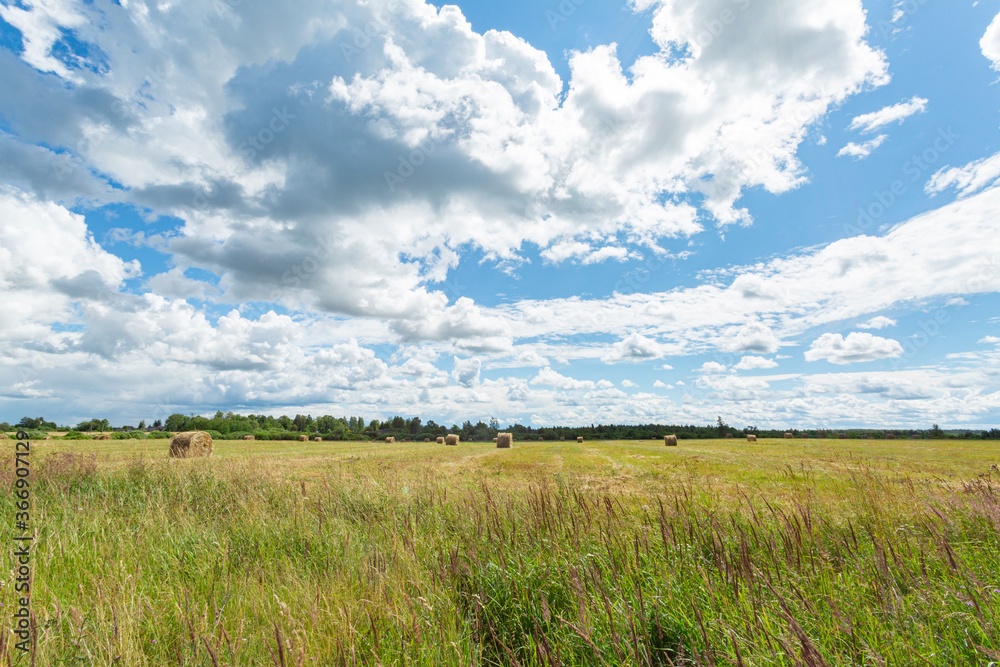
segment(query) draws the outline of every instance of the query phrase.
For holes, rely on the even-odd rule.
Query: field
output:
[[[450,448],[430,443],[326,443],[217,441],[212,459],[179,461],[166,458],[167,441],[33,442],[32,463],[33,523],[37,531],[32,587],[36,656],[20,656],[4,632],[0,650],[14,664],[67,665],[736,665],[1000,665],[1000,486],[1000,443],[979,441],[852,441],[848,440],[684,441],[674,449],[657,442],[516,443],[510,451],[479,443]],[[0,599],[7,611],[15,605],[12,580],[4,575]],[[6,443],[1,475],[10,490],[13,444]],[[7,493],[3,521],[14,521],[13,493]]]

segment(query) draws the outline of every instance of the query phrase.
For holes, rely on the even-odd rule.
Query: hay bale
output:
[[[790,439],[794,438],[794,434],[789,432],[787,432],[784,434],[784,438],[786,439]]]
[[[206,457],[210,456],[213,448],[213,439],[209,434],[201,431],[190,431],[176,434],[170,441],[169,448],[169,456],[175,458],[183,458]]]
[[[94,440],[111,440],[111,436],[107,434],[100,434],[96,436],[95,435]]]
[[[388,444],[395,444],[396,441],[395,438],[390,436],[385,439],[385,443]]]
[[[436,439],[436,443],[439,444],[445,444],[445,438],[443,437],[437,437]]]
[[[322,437],[317,437],[319,436],[313,438],[314,443],[315,442],[322,442]]]
[[[728,433],[723,437],[728,438],[732,438],[734,437],[732,433]]]
[[[0,433],[0,440],[5,440],[9,439],[9,436],[5,433]]]
[[[512,448],[513,436],[511,433],[499,433],[497,438],[495,439],[497,444],[497,448]]]
[[[673,447],[678,446],[678,440],[676,435],[665,435],[664,438],[664,445],[669,447]]]
[[[886,434],[885,438],[888,440],[894,440],[896,439],[896,435],[892,434]]]
[[[747,435],[747,442],[752,443],[756,443],[757,441],[757,436],[755,435]]]
[[[538,441],[544,441],[544,437],[540,436],[538,437]]]
[[[460,436],[453,434],[448,434],[445,439],[445,444],[448,446],[457,446],[460,441]]]
[[[53,437],[51,436],[47,436],[43,439],[46,440],[53,440]]]
[[[308,435],[301,435],[298,437],[298,441],[303,442],[308,442],[309,438]]]
[[[583,443],[584,442],[584,438],[582,436],[578,436],[577,438],[577,442],[579,443]]]
[[[848,438],[847,434],[841,433],[836,437],[839,439],[846,439]]]
[[[253,435],[247,435],[243,436],[243,441],[253,441],[255,440],[255,436]]]
[[[494,443],[497,443],[498,442],[498,438],[496,437],[494,437],[493,440]]]

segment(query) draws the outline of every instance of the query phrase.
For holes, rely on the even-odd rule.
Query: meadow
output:
[[[657,442],[516,442],[510,451],[483,444],[301,442],[217,441],[211,459],[170,460],[166,440],[61,441],[33,442],[33,653],[20,655],[7,632],[0,635],[0,653],[8,664],[161,666],[166,665],[703,665],[707,666],[1000,665],[1000,443],[986,441],[737,440],[683,441],[674,449]],[[13,442],[3,447],[4,520],[13,525]],[[15,605],[12,577],[3,574],[0,599],[6,611]]]

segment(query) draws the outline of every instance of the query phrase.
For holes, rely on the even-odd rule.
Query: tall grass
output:
[[[734,665],[985,665],[1000,661],[1000,486],[992,473],[950,480],[853,461],[851,467],[819,473],[805,464],[771,471],[788,479],[785,488],[752,483],[722,485],[681,472],[665,476],[653,492],[644,487],[598,490],[614,473],[561,450],[561,469],[476,469],[468,447],[462,454],[447,453],[459,474],[411,457],[406,465],[369,452],[290,473],[253,457],[190,461],[122,457],[113,461],[82,453],[55,453],[36,461],[34,497],[38,532],[34,566],[35,655],[20,658],[41,665]],[[0,586],[4,610],[15,602],[10,580]],[[19,656],[6,637],[0,653],[16,663]],[[601,444],[592,454],[615,457],[615,444]],[[4,516],[14,516],[8,493]]]

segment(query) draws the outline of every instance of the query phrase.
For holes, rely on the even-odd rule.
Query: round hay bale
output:
[[[445,444],[445,438],[443,437],[437,437],[436,439],[436,443],[439,444]]]
[[[206,457],[210,456],[213,448],[213,439],[208,433],[200,431],[190,431],[176,434],[170,441],[169,448],[169,456],[175,458],[183,458]]]
[[[111,436],[107,434],[100,434],[96,436],[95,435],[94,440],[111,440]]]
[[[386,444],[395,444],[396,441],[394,437],[388,437],[384,440]]]
[[[255,440],[255,436],[253,435],[247,435],[243,436],[243,441],[253,441]]]
[[[794,438],[794,434],[789,432],[787,432],[784,434],[784,438],[786,439],[790,439]]]
[[[301,435],[299,436],[298,437],[298,441],[303,442],[308,442],[309,438],[307,435]]]
[[[314,437],[313,440],[315,442],[323,442],[322,437],[318,437]]]
[[[540,436],[538,437],[538,441],[544,441],[544,437]]]
[[[493,440],[494,443],[497,443],[498,442],[498,438],[496,437],[494,437]]]
[[[46,440],[53,440],[53,437],[51,436],[47,436],[43,439]]]
[[[725,436],[725,438],[732,438],[734,437],[732,433],[727,433]]]
[[[894,440],[896,439],[896,435],[892,434],[886,434],[885,438],[888,440]]]
[[[561,441],[565,441],[566,438],[564,437],[560,437],[559,440]]]
[[[747,435],[747,442],[752,443],[756,443],[757,441],[757,436],[755,435]]]
[[[0,440],[5,440],[9,439],[9,436],[5,433],[0,433]]]
[[[578,436],[577,438],[577,442],[579,443],[583,443],[584,442],[584,438],[582,436]]]
[[[678,446],[678,439],[676,435],[665,435],[664,438],[664,445],[669,447],[673,447]]]
[[[448,434],[445,439],[445,444],[448,446],[457,446],[460,441],[460,436],[453,434]]]
[[[499,433],[496,439],[497,448],[511,448],[513,440],[513,435],[510,433]]]

